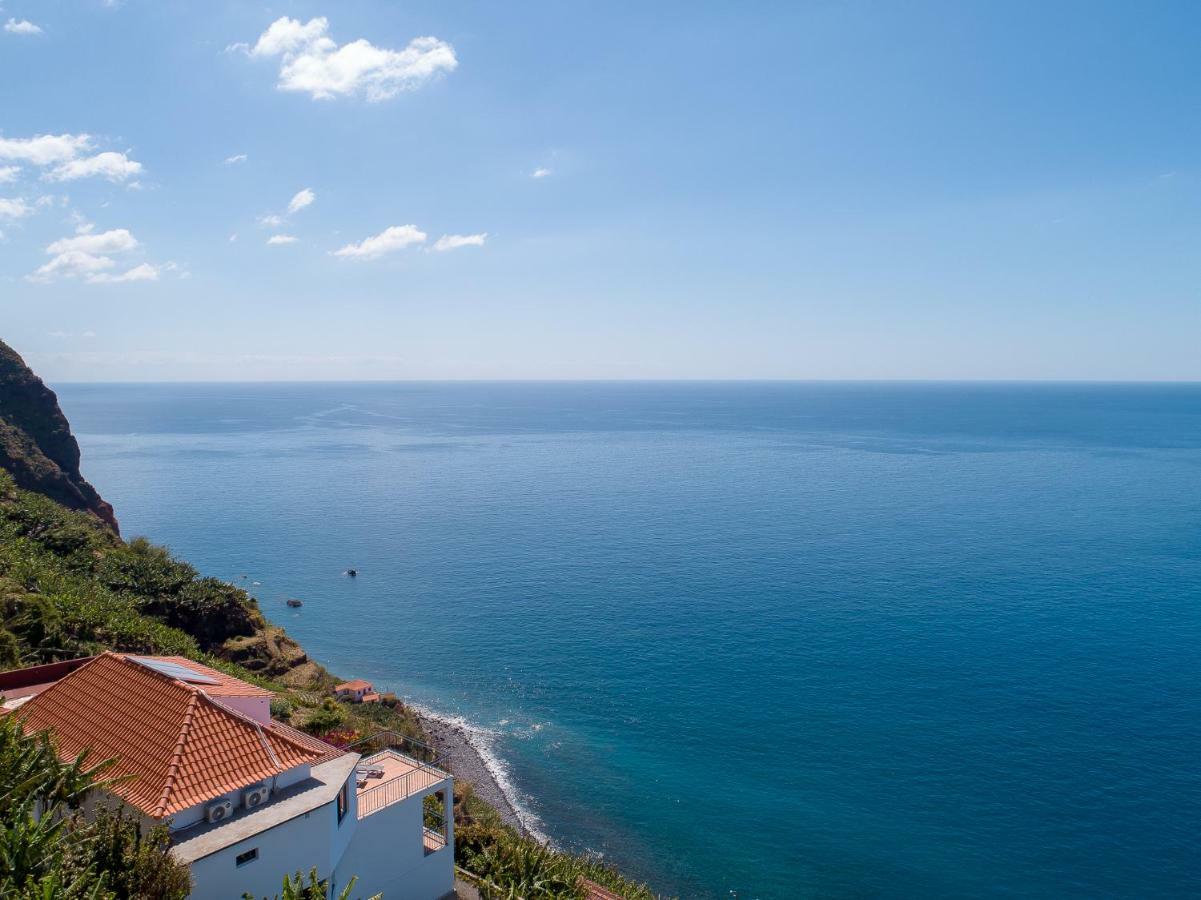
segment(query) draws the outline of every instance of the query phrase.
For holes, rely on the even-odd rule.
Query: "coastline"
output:
[[[431,741],[448,759],[448,767],[453,775],[470,783],[476,795],[497,810],[503,822],[526,836],[549,844],[549,838],[538,829],[536,818],[521,808],[499,760],[482,745],[481,738],[486,732],[472,726],[460,719],[439,714],[427,708],[408,703],[409,708],[414,711]]]

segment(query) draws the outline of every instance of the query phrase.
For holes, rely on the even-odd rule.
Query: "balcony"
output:
[[[394,732],[382,732],[347,746],[346,750],[364,754],[356,766],[356,790],[358,818],[362,819],[389,806],[427,790],[450,776],[440,767],[445,759],[428,745]]]

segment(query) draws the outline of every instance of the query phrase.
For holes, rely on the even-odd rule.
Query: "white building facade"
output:
[[[432,900],[453,895],[453,779],[449,774],[410,759],[411,770],[363,788],[359,768],[375,757],[362,761],[358,754],[349,754],[313,767],[306,779],[280,791],[274,800],[254,811],[246,811],[216,825],[199,825],[173,832],[173,853],[192,870],[194,899],[211,900],[240,897],[246,891],[258,897],[274,898],[280,891],[284,874],[300,872],[306,878],[314,866],[334,897],[355,877],[351,898],[366,898],[382,892],[387,900]]]

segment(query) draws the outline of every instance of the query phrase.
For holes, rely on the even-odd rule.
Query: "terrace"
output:
[[[356,768],[356,794],[359,819],[363,819],[387,807],[427,791],[450,777],[441,767],[445,758],[430,746],[398,733],[389,731],[380,733],[347,746],[346,750],[363,754]],[[444,814],[429,808],[426,812],[426,850],[431,853],[445,844]]]

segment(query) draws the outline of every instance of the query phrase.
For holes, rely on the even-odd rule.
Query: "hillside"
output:
[[[0,467],[10,473],[18,486],[41,493],[70,509],[89,512],[117,532],[118,526],[113,509],[83,477],[80,471],[80,449],[60,408],[56,396],[11,347],[0,340]]]

